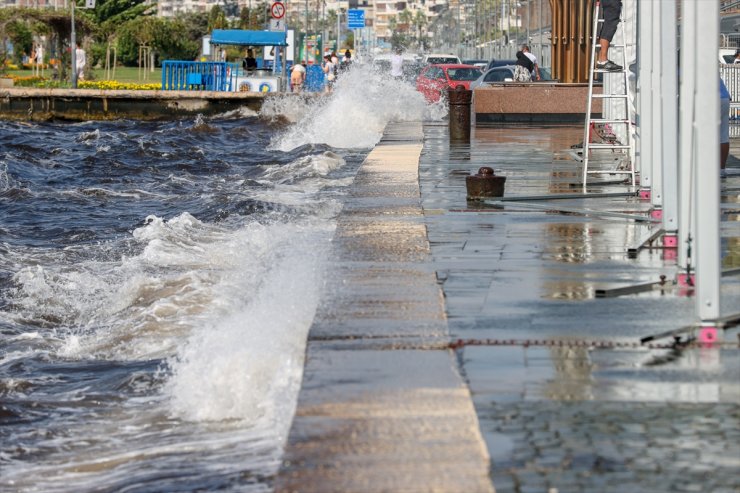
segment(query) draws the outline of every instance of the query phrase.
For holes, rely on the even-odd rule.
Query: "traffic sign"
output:
[[[86,0],[85,8],[95,8],[96,1],[94,0]]]
[[[285,21],[282,19],[270,19],[270,31],[285,31]]]
[[[365,27],[365,11],[362,9],[349,9],[347,12],[348,29],[361,29]]]
[[[284,17],[285,13],[285,7],[283,3],[281,2],[274,2],[271,6],[271,14],[274,19],[280,19]]]

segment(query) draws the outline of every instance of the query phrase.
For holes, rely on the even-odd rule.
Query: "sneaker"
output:
[[[615,72],[622,71],[623,67],[609,60],[604,62],[598,61],[596,63],[596,70],[602,70],[608,72]]]

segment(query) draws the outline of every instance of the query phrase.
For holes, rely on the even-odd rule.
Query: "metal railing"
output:
[[[238,65],[225,62],[194,62],[165,60],[162,66],[162,90],[193,90],[216,91],[233,91],[234,82],[239,70]]]

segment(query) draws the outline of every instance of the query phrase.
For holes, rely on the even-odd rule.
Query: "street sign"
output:
[[[283,3],[281,2],[274,2],[271,6],[271,14],[274,19],[280,19],[284,17],[285,13],[285,7]]]
[[[269,21],[270,27],[269,31],[284,31],[285,29],[285,20],[283,19],[270,19]]]
[[[347,12],[348,29],[361,29],[365,27],[365,11],[362,9],[349,9]]]
[[[85,7],[86,8],[95,8],[96,0],[86,0]]]

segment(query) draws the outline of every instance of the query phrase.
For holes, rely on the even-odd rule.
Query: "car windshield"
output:
[[[454,81],[472,81],[476,79],[481,76],[481,70],[476,68],[451,68],[446,71],[450,79]]]

